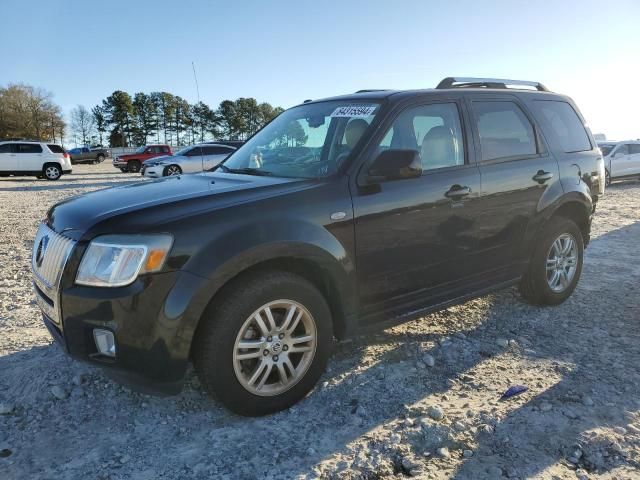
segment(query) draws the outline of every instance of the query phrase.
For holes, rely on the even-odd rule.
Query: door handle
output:
[[[546,172],[542,170],[539,170],[532,178],[532,179],[540,184],[542,184],[549,180],[553,177],[553,173],[549,172]]]
[[[471,193],[471,189],[466,186],[461,186],[456,184],[451,187],[447,192],[443,195],[448,198],[455,199],[461,198],[467,196]]]

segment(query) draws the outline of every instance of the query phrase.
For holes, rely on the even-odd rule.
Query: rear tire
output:
[[[43,176],[49,181],[55,181],[59,179],[62,175],[62,170],[59,165],[53,164],[45,164],[43,168]]]
[[[575,222],[566,217],[558,216],[550,219],[538,239],[526,273],[521,280],[519,289],[523,297],[530,303],[536,305],[557,305],[563,303],[573,292],[579,280],[582,271],[584,247],[582,234]]]
[[[128,171],[132,173],[137,173],[139,172],[141,167],[141,163],[137,160],[133,160],[128,162]]]
[[[100,163],[104,161],[105,160],[105,156],[103,154],[99,154],[96,159],[98,164],[99,163]]]
[[[611,178],[610,173],[608,169],[605,169],[605,186],[610,186],[611,184]]]
[[[195,335],[193,347],[193,360],[196,371],[205,389],[216,396],[229,410],[244,416],[260,416],[286,409],[306,396],[315,385],[326,367],[332,340],[332,324],[330,310],[325,299],[315,286],[302,277],[286,272],[273,271],[245,276],[230,285],[208,308]],[[262,326],[255,320],[258,314],[262,320]],[[240,347],[240,343],[256,346]]]

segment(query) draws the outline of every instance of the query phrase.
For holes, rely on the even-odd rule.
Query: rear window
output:
[[[480,101],[472,103],[475,112],[482,153],[482,160],[491,160],[501,158],[535,155],[537,151],[536,137],[533,126],[521,109],[516,103],[508,101]]]
[[[562,149],[565,153],[571,153],[591,150],[592,147],[588,135],[582,122],[573,108],[567,102],[548,100],[536,100],[534,104],[540,115],[549,123],[559,142]]]
[[[47,146],[52,153],[64,153],[64,149],[60,146],[55,144],[48,144]]]
[[[38,144],[32,144],[21,143],[17,144],[17,153],[23,153],[21,154],[30,153],[42,153],[42,147]]]

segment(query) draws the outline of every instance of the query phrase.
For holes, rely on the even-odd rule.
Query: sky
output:
[[[3,21],[0,30],[0,87],[12,83],[24,83],[48,89],[65,112],[80,104],[90,108],[116,90],[135,92],[167,91],[196,103],[197,93],[191,64],[195,63],[201,100],[214,107],[222,100],[249,97],[287,108],[310,98],[316,99],[368,88],[412,89],[433,87],[445,76],[476,76],[540,81],[554,91],[569,95],[576,101],[593,133],[605,133],[608,139],[640,139],[640,0],[470,1],[389,0],[335,1],[274,0],[270,1],[142,0],[0,0]]]

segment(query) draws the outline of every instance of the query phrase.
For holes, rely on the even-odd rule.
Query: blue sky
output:
[[[306,99],[351,92],[364,88],[419,88],[435,86],[442,77],[453,75],[502,77],[541,81],[554,90],[574,97],[595,134],[602,131],[610,138],[640,138],[640,94],[637,89],[640,74],[640,0],[580,1],[429,1],[423,0],[315,1],[292,0],[272,1],[148,1],[2,0],[3,21],[0,30],[0,84],[23,82],[49,89],[66,112],[79,103],[90,108],[118,88],[129,92],[163,90],[197,101],[191,62],[196,63],[201,99],[215,107],[222,99],[249,96],[287,108]]]

